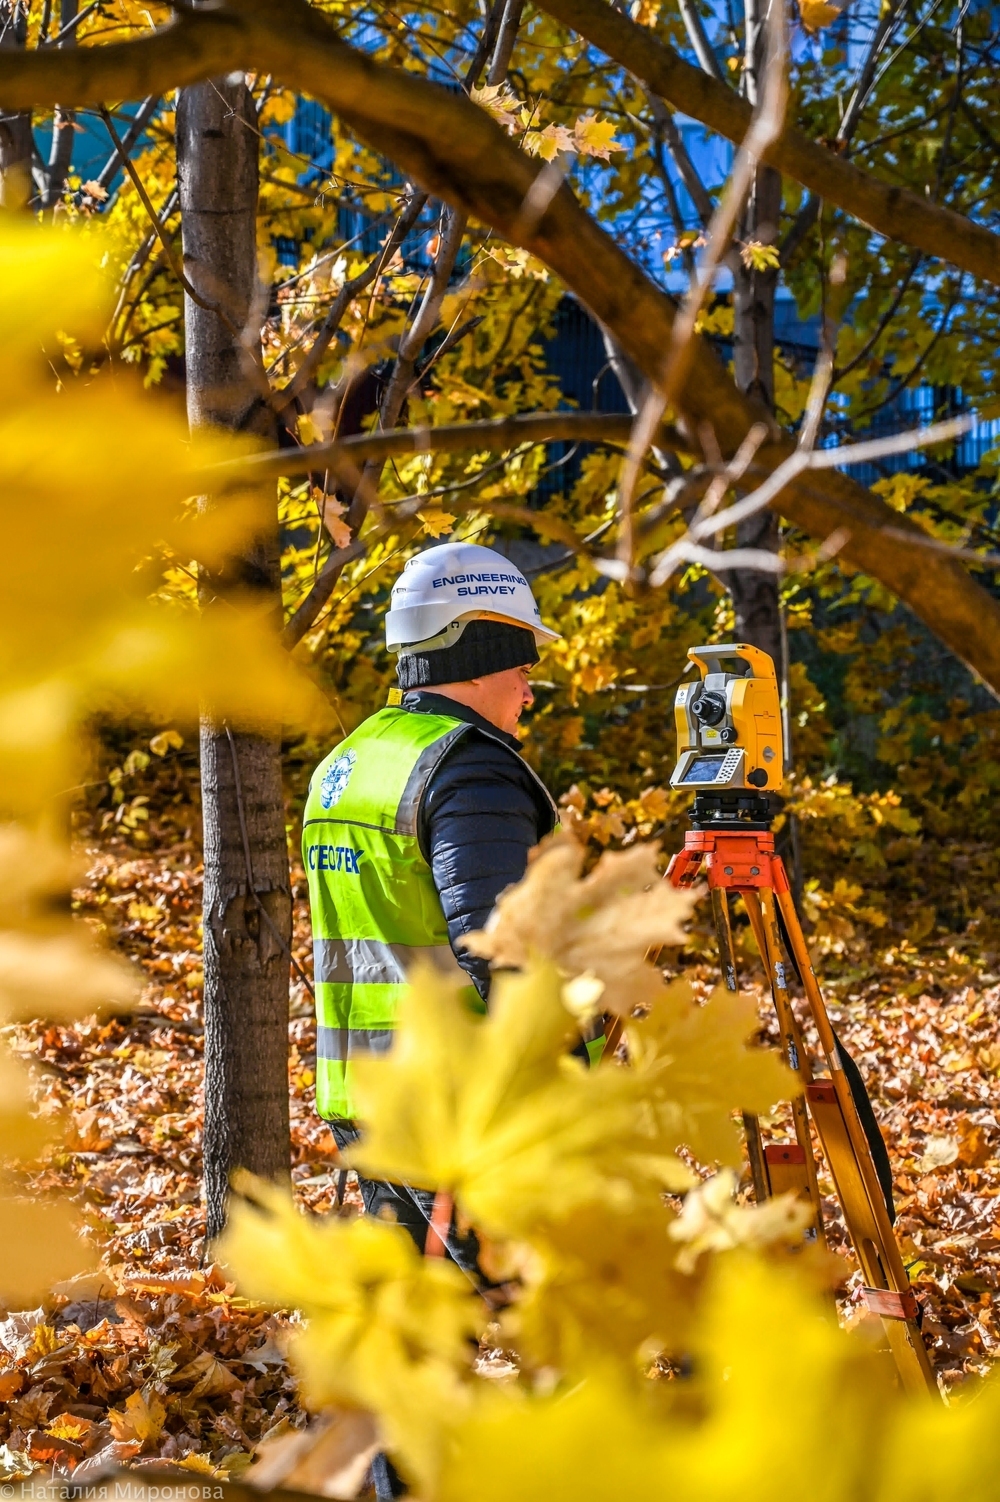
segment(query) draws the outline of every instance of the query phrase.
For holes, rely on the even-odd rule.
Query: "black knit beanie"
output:
[[[428,651],[414,651],[404,648],[397,660],[397,679],[400,689],[408,690],[450,683],[465,682],[516,667],[533,665],[540,660],[533,632],[529,629],[497,621],[474,619],[466,623],[457,641],[451,646]]]

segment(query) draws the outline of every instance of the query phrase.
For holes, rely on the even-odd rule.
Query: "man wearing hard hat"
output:
[[[341,1148],[354,1140],[351,1060],[389,1049],[408,967],[418,955],[469,983],[470,1002],[484,1010],[490,982],[488,964],[460,947],[460,939],[483,926],[500,892],[524,876],[529,850],[554,828],[557,813],[548,791],[522,758],[515,732],[521,712],[534,701],[527,674],[539,659],[538,644],[559,638],[542,624],[530,587],[520,571],[497,551],[470,543],[448,543],[413,556],[393,589],[386,625],[387,647],[396,654],[400,702],[369,717],[318,766],[311,781],[305,812],[303,852],[312,912],[317,1020],[316,1108],[328,1121]],[[431,1197],[397,1186],[361,1181],[368,1212],[391,1213],[423,1246]],[[451,1235],[448,1250],[460,1262],[474,1262],[474,1241],[464,1245]]]

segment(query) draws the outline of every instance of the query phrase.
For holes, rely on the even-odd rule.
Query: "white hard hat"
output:
[[[532,630],[537,644],[559,640],[559,634],[545,627],[528,583],[519,569],[501,554],[489,548],[471,543],[453,542],[429,548],[411,557],[392,589],[390,608],[385,618],[387,648],[391,651],[432,641],[456,623],[487,616]],[[461,635],[461,625],[450,635]]]

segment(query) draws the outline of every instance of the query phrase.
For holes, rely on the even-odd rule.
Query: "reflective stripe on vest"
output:
[[[468,987],[468,978],[453,956],[440,900],[417,838],[420,807],[430,777],[453,744],[472,730],[468,724],[455,718],[387,708],[368,718],[320,764],[312,778],[305,811],[302,848],[312,915],[318,1033],[316,1083],[317,1110],[328,1119],[353,1117],[352,1058],[384,1052],[390,1045],[408,969],[419,955]]]
[[[348,982],[352,984],[404,984],[409,969],[418,955],[431,961],[437,970],[455,980],[466,982],[466,973],[458,963],[449,944],[418,947],[368,939],[313,939],[314,979],[317,983]]]

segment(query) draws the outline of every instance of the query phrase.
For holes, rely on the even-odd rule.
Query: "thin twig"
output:
[[[700,517],[689,527],[684,537],[665,551],[655,562],[648,581],[655,587],[664,584],[679,563],[687,559],[689,549],[703,539],[737,524],[772,503],[785,487],[806,470],[821,469],[860,464],[953,440],[968,431],[977,422],[976,414],[966,414],[960,417],[931,425],[926,428],[871,441],[817,450],[798,448],[754,491],[724,511]]]

